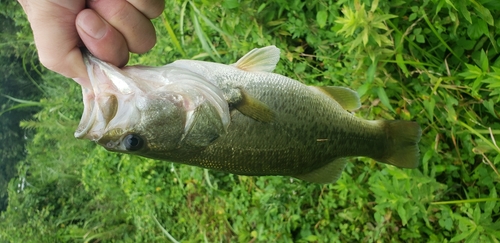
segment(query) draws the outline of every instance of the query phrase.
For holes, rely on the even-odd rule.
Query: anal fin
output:
[[[332,183],[339,179],[344,169],[347,162],[345,158],[340,158],[331,162],[324,166],[312,171],[305,174],[297,175],[293,176],[302,180],[313,183],[323,184]]]

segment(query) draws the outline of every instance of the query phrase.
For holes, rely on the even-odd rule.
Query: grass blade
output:
[[[157,217],[153,216],[152,217],[156,223],[160,228],[161,230],[170,241],[174,243],[179,243],[179,241],[178,241],[171,235],[169,233],[159,222],[156,218]]]
[[[208,39],[199,22],[196,15],[195,16],[195,12],[191,12],[191,16],[195,30],[195,32],[202,46],[202,49],[215,61],[220,61],[220,57],[218,53],[214,51],[215,49],[211,43]]]
[[[164,12],[161,17],[163,23],[172,41],[175,46],[179,51],[183,57],[186,57],[186,54],[184,50],[178,40],[178,39],[169,22],[167,19],[168,19],[165,15],[167,14]]]

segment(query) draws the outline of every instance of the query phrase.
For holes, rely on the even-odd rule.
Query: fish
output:
[[[109,151],[129,154],[236,174],[252,176],[288,176],[319,184],[333,183],[339,179],[350,157],[367,157],[379,162],[403,168],[416,168],[419,164],[419,142],[422,131],[417,122],[401,120],[368,120],[355,116],[353,112],[361,107],[359,95],[349,88],[338,86],[308,86],[298,81],[273,72],[280,58],[280,50],[273,45],[251,50],[235,63],[229,65],[197,60],[178,60],[164,66],[156,67],[136,65],[119,68],[96,58],[87,51],[83,55],[89,78],[89,85],[82,86],[84,109],[80,123],[75,133],[76,138],[94,141]]]

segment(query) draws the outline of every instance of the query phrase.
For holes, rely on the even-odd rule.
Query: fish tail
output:
[[[396,121],[382,121],[383,127],[385,131],[388,142],[386,149],[385,155],[381,161],[402,168],[416,168],[419,164],[419,151],[418,142],[420,141],[421,133],[422,132],[420,127],[416,122],[410,121],[403,121],[400,120]]]

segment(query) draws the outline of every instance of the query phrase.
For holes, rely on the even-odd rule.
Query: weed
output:
[[[81,96],[76,83],[62,80],[43,70],[41,86],[47,95],[38,102],[42,109],[33,119],[22,123],[23,127],[35,129],[36,133],[28,147],[28,157],[19,164],[19,176],[10,183],[8,209],[2,213],[0,241],[104,241],[254,242],[500,242],[500,203],[498,199],[500,156],[498,137],[500,133],[500,85],[499,24],[500,4],[496,1],[453,1],[441,0],[409,1],[365,0],[273,1],[226,0],[213,2],[186,0],[167,1],[166,11],[154,23],[160,37],[155,48],[146,54],[132,57],[131,64],[160,65],[182,58],[232,63],[252,48],[274,44],[283,51],[276,72],[311,85],[334,85],[351,87],[361,95],[362,107],[355,115],[369,119],[392,119],[415,120],[422,126],[421,165],[415,171],[378,164],[367,158],[352,158],[341,178],[333,185],[316,185],[286,177],[246,177],[205,170],[199,168],[111,153],[88,142],[73,140],[72,135],[81,113]]]

